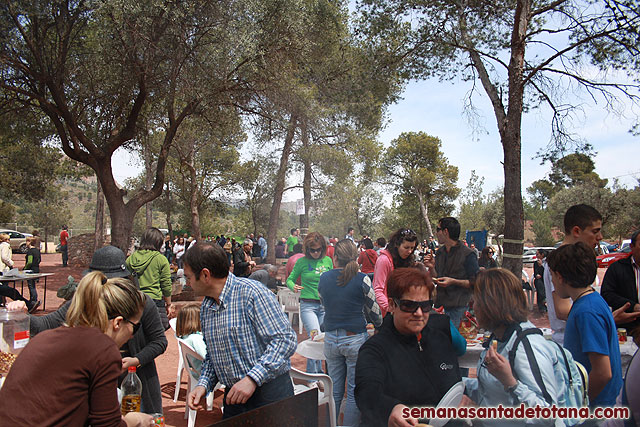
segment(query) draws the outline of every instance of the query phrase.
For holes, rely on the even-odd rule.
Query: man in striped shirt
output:
[[[184,254],[184,274],[197,295],[205,296],[201,308],[201,326],[207,350],[198,385],[188,396],[189,407],[196,410],[205,395],[219,382],[226,386],[224,400],[224,418],[228,418],[293,395],[293,389],[289,375],[291,355],[296,351],[297,338],[274,294],[260,283],[252,280],[238,277],[229,272],[229,264],[224,250],[217,245],[198,243]]]

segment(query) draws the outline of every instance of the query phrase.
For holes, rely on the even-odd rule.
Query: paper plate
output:
[[[462,400],[464,389],[465,388],[464,383],[461,381],[452,386],[446,394],[445,394],[436,407],[436,409],[443,407],[458,407]],[[445,425],[449,420],[448,418],[437,418],[429,420],[429,424],[434,427],[441,427]]]

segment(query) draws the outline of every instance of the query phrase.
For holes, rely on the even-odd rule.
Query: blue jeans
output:
[[[304,327],[309,337],[311,337],[311,331],[315,330],[318,334],[324,319],[324,309],[320,302],[313,302],[300,300],[300,316]],[[307,373],[323,373],[321,360],[307,359]]]
[[[347,335],[347,331],[343,329],[338,329],[330,331],[326,331],[325,336],[324,351],[326,358],[327,368],[330,376],[333,382],[333,395],[336,407],[337,417],[339,413],[345,390],[345,378],[347,385],[347,397],[342,425],[349,426],[354,426],[359,425],[360,417],[360,412],[357,408],[354,395],[355,383],[355,369],[359,350],[362,344],[367,340],[368,336],[366,332],[353,335]]]
[[[459,329],[460,323],[463,318],[465,313],[468,309],[468,306],[463,306],[461,307],[454,307],[445,309],[445,313],[450,317],[451,321],[456,328]]]
[[[229,391],[232,387],[226,386],[223,399],[224,406],[223,419],[226,419],[274,402],[293,396],[293,387],[289,373],[287,373],[279,376],[257,388],[245,404],[236,404],[232,405],[226,403],[226,398]]]

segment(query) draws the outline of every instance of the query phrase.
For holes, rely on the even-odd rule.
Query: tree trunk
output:
[[[312,169],[312,165],[309,159],[308,146],[308,132],[306,124],[306,121],[303,121],[301,130],[303,147],[305,147],[304,157],[303,197],[304,201],[304,214],[301,215],[300,222],[301,233],[304,237],[309,231],[309,213],[311,205],[311,189]]]
[[[517,277],[521,277],[524,234],[524,213],[521,189],[521,124],[524,92],[523,79],[523,69],[525,54],[525,44],[529,15],[531,7],[531,0],[520,0],[517,2],[511,41],[511,55],[509,69],[509,95],[506,122],[503,127],[505,131],[501,134],[504,156],[504,177],[505,181],[504,192],[505,222],[503,256],[503,267],[513,272]]]
[[[94,251],[102,247],[104,242],[104,213],[105,199],[101,184],[97,179],[96,184],[97,188],[96,197],[96,207],[95,226],[95,230]]]
[[[269,224],[267,234],[267,242],[268,246],[266,263],[275,264],[275,249],[277,236],[277,232],[279,224],[279,215],[285,183],[289,157],[290,155],[293,143],[297,121],[297,117],[293,113],[289,121],[287,133],[276,178],[274,190],[274,198],[270,213]]]
[[[427,227],[428,235],[428,236],[432,236],[433,234],[432,229],[428,215],[428,202],[425,201],[422,193],[420,190],[416,190],[416,193],[419,200],[419,202],[421,214]]]
[[[144,150],[145,172],[145,190],[149,190],[153,185],[153,160],[151,155],[151,151],[147,144],[145,144],[143,150]],[[152,208],[153,202],[151,201],[145,204],[145,210],[146,228],[149,228],[153,226],[152,222],[153,222]]]
[[[187,160],[188,164],[191,194],[190,195],[189,203],[191,218],[192,219],[191,224],[192,228],[191,233],[195,240],[199,240],[201,236],[200,222],[198,200],[200,192],[198,186],[196,170],[194,166],[194,149],[191,149]]]
[[[139,208],[134,209],[130,206],[124,204],[121,199],[109,202],[109,198],[106,199],[110,210],[112,225],[112,237],[111,244],[121,249],[127,255],[131,246],[130,241],[133,225],[133,221],[135,214]]]

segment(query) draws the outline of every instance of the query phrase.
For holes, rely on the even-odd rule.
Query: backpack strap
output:
[[[543,335],[541,330],[537,328],[532,328],[523,330],[518,324],[516,330],[517,335],[514,344],[509,352],[509,362],[514,376],[518,381],[518,376],[514,368],[516,354],[518,346],[522,342],[524,348],[526,353],[533,376],[542,393],[545,400],[550,404],[553,404],[552,399],[547,390],[544,384],[539,366],[537,363],[533,350],[527,336],[532,334]]]

